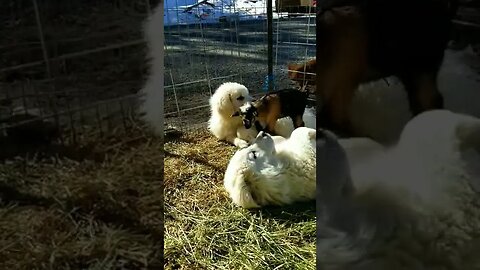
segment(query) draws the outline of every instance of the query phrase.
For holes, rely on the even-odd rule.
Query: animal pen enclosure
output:
[[[209,98],[219,85],[229,81],[244,84],[252,94],[262,95],[267,92],[266,78],[269,74],[269,42],[266,1],[201,1],[193,5],[184,5],[184,1],[166,0],[165,21],[165,127],[169,130],[185,131],[181,136],[173,136],[165,141],[164,177],[165,257],[165,269],[242,269],[314,269],[315,247],[315,211],[312,205],[295,205],[292,209],[255,214],[233,206],[222,184],[226,168],[237,148],[219,141],[203,127],[210,115]],[[272,12],[272,32],[270,44],[273,48],[270,60],[275,89],[288,87],[291,82],[287,76],[287,64],[293,62],[305,62],[315,55],[315,18],[314,7],[309,7],[309,12],[284,14]]]
[[[142,24],[149,11],[158,1],[136,0],[132,1],[96,0],[69,1],[59,0],[10,0],[0,2],[0,124],[0,221],[0,269],[162,269],[163,225],[163,188],[162,184],[163,146],[162,141],[149,138],[145,140],[135,113],[138,90],[143,86],[147,67],[145,59],[146,54],[142,32]]]
[[[157,1],[140,0],[124,2],[120,1],[48,1],[25,0],[21,1],[2,1],[0,12],[2,17],[2,27],[0,82],[0,112],[2,156],[11,157],[22,151],[26,141],[35,141],[35,146],[58,142],[62,145],[84,145],[93,140],[121,135],[140,125],[136,115],[138,91],[144,84],[147,67],[145,59],[146,53],[142,30],[144,20]],[[254,93],[262,93],[268,71],[268,46],[266,1],[201,1],[193,5],[186,5],[187,1],[166,0],[165,5],[165,114],[167,127],[184,128],[193,124],[205,122],[208,116],[208,97],[221,82],[228,81],[237,81],[244,84]],[[273,13],[273,64],[275,88],[287,87],[290,82],[287,77],[287,62],[305,62],[315,54],[315,15],[313,6],[298,8],[302,3],[293,3],[294,7],[288,10],[289,1],[274,1],[280,10],[291,13]]]
[[[155,1],[140,0],[132,1],[59,1],[21,0],[23,1],[1,1],[0,8],[2,24],[0,47],[0,107],[2,156],[8,157],[16,155],[27,142],[35,142],[27,147],[34,147],[55,142],[61,145],[77,146],[102,138],[107,138],[112,135],[120,136],[138,125],[135,115],[136,94],[143,84],[146,67],[142,25],[152,5],[156,5]]]
[[[63,145],[76,145],[100,138],[123,134],[140,125],[135,113],[138,90],[143,86],[147,69],[142,25],[150,10],[157,5],[159,1],[147,0],[123,1],[67,1],[13,0],[0,2],[1,30],[0,55],[0,144],[2,157],[13,156],[21,150],[11,146],[23,145],[27,136],[34,137],[41,145],[57,139]],[[208,117],[208,97],[220,83],[229,80],[244,83],[253,93],[262,94],[268,72],[268,46],[266,1],[203,1],[165,0],[165,107],[166,127],[183,129],[193,124],[205,122]],[[305,61],[315,55],[315,6],[309,1],[278,0],[273,2],[273,65],[274,85],[276,89],[288,86],[291,82],[287,77],[287,63]],[[459,10],[459,19],[465,19],[468,23],[457,22],[457,33],[471,32],[472,22],[478,24],[478,16],[466,8]]]
[[[268,71],[268,48],[267,1],[201,1],[194,5],[179,6],[177,0],[166,0],[165,17],[165,124],[166,129],[187,130],[205,123],[209,116],[209,97],[221,83],[228,81],[238,82],[245,85],[253,95],[268,91],[267,81]],[[304,6],[303,10],[299,10],[300,3],[294,3],[287,13],[273,12],[272,37],[273,88],[278,89],[288,87],[292,83],[287,76],[287,63],[303,63],[315,56],[315,8],[311,1],[308,6]],[[273,10],[285,10],[281,5],[292,5],[285,1],[274,1],[277,5]]]

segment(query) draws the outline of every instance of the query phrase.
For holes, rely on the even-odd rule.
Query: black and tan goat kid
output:
[[[308,93],[293,89],[285,89],[269,93],[258,99],[247,103],[241,107],[239,111],[235,112],[231,117],[241,116],[245,128],[250,129],[254,124],[257,131],[264,131],[270,134],[275,134],[275,126],[278,119],[285,117],[289,117],[292,119],[294,128],[303,127],[305,126],[303,118],[307,103]]]

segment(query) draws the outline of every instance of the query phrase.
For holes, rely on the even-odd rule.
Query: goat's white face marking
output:
[[[240,112],[242,115],[247,113],[248,109],[254,105],[249,101],[246,102],[239,108]]]
[[[244,126],[246,129],[250,129],[256,121],[256,117],[258,114],[255,108],[251,102],[247,101],[246,103],[239,108],[239,114],[242,118],[242,122]]]

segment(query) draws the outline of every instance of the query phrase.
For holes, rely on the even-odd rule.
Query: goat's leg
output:
[[[322,108],[322,114],[321,119],[325,121],[326,127],[341,132],[350,133],[351,131],[350,112],[351,102],[358,84],[351,83],[343,84],[345,83],[340,83],[330,88],[333,92],[328,98],[324,99],[325,104]]]
[[[299,127],[304,127],[305,125],[304,121],[303,120],[303,115],[294,115],[296,116],[291,116],[289,117],[293,120],[293,124],[295,129]]]
[[[258,132],[263,131],[265,131],[265,129],[262,125],[257,119],[254,123],[255,127]]]
[[[273,135],[275,134],[275,128],[277,121],[280,117],[280,112],[279,110],[275,110],[275,111],[270,112],[266,120],[266,126],[265,131],[270,134]]]
[[[316,74],[317,100],[320,99],[322,103],[322,109],[317,111],[317,115],[318,127],[321,127],[347,133],[351,132],[350,119],[350,106],[355,92],[365,73],[368,68],[367,41],[367,33],[362,16],[353,8],[346,8],[346,9],[324,15],[322,20],[320,20],[320,33],[317,32],[317,70]]]
[[[272,118],[270,118],[267,123],[265,130],[268,134],[274,135],[275,134],[275,130],[276,120],[278,119]]]
[[[421,72],[423,73],[412,74],[405,76],[401,77],[402,82],[404,85],[408,95],[410,110],[414,116],[428,110],[439,109],[443,109],[444,105],[443,97],[439,91],[436,79],[437,79],[437,72]]]

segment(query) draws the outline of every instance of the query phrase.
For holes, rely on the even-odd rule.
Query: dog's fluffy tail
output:
[[[256,208],[261,207],[256,201],[251,191],[249,184],[244,180],[248,178],[242,172],[242,170],[238,170],[237,164],[238,160],[234,160],[235,156],[234,156],[226,171],[224,181],[224,187],[228,192],[233,202],[237,205],[244,208]]]
[[[239,193],[237,194],[236,203],[241,206],[245,208],[256,208],[260,207],[256,202],[247,183],[243,180],[241,187],[239,187]]]

